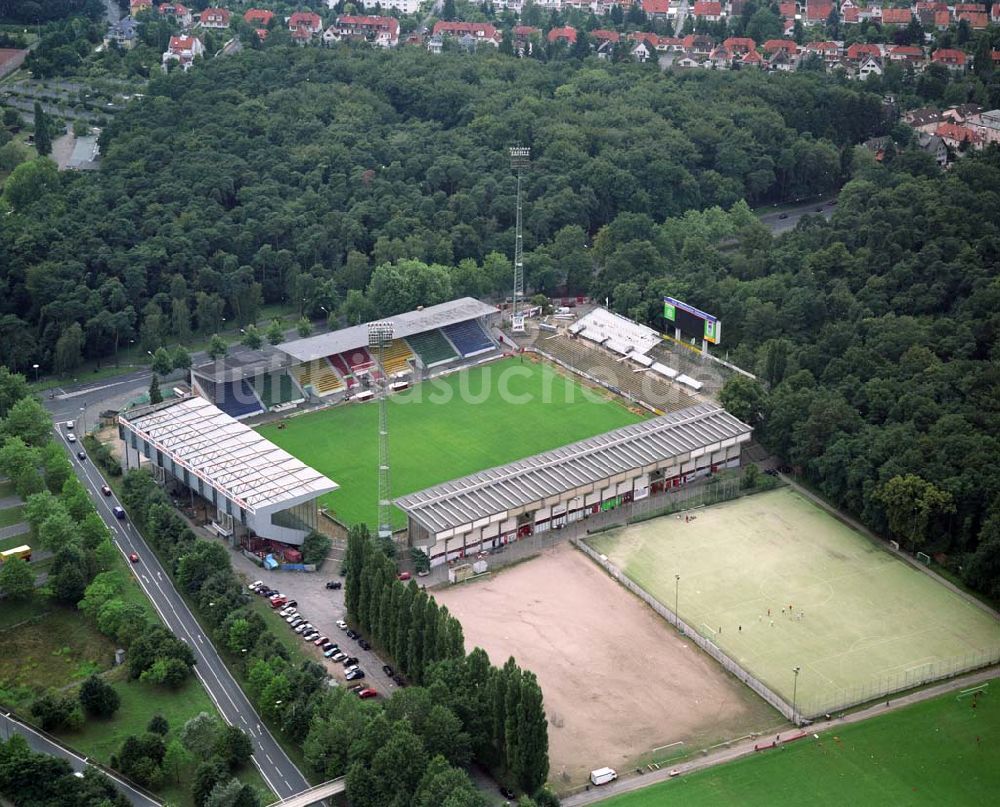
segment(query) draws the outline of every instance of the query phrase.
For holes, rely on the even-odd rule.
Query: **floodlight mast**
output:
[[[524,290],[523,256],[522,215],[522,183],[523,171],[530,165],[530,147],[515,146],[510,148],[511,167],[517,173],[516,216],[513,290],[511,320],[512,330],[523,332],[524,328],[524,317],[520,307],[523,302]]]
[[[388,422],[387,399],[387,379],[382,378],[380,383],[374,379],[379,413],[378,480],[378,537],[391,539],[392,535]],[[384,369],[384,361],[386,348],[394,338],[394,324],[390,321],[376,321],[368,324],[368,345],[375,353],[378,366]]]

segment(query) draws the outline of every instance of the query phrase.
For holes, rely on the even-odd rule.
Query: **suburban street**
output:
[[[76,772],[82,772],[88,768],[94,768],[101,771],[130,802],[137,807],[159,807],[160,802],[104,769],[96,768],[84,757],[70,750],[66,747],[50,739],[38,731],[8,713],[0,712],[0,740],[8,740],[16,734],[24,737],[28,745],[33,751],[66,760]]]
[[[80,461],[76,456],[77,444],[70,445],[66,440],[66,434],[57,421],[55,429],[57,436],[70,455],[74,470],[95,501],[97,509],[109,528],[116,546],[126,559],[133,551],[141,558],[138,564],[129,564],[142,587],[166,625],[192,648],[197,662],[194,670],[226,721],[244,730],[251,739],[254,749],[253,761],[272,790],[282,799],[307,789],[310,785],[271,734],[222,661],[210,640],[204,636],[200,626],[152,551],[128,520],[120,521],[113,516],[112,508],[120,503],[115,496],[106,497],[99,491],[105,480],[89,460]]]

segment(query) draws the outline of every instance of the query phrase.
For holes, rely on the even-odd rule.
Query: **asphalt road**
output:
[[[765,213],[760,216],[760,221],[769,227],[775,236],[789,231],[795,228],[802,217],[808,214],[821,215],[829,221],[835,209],[834,204],[836,197],[812,202],[770,213]]]
[[[7,713],[0,713],[0,740],[9,740],[14,734],[22,735],[33,751],[66,760],[70,764],[74,771],[81,772],[92,766],[86,758],[64,746],[51,740],[36,730]],[[95,768],[112,781],[116,788],[136,807],[160,807],[161,803],[137,789],[124,780],[98,768]]]
[[[168,627],[193,649],[196,660],[195,672],[227,722],[240,728],[250,736],[254,748],[253,761],[270,787],[279,798],[286,798],[307,789],[310,785],[271,734],[222,661],[210,640],[203,635],[201,627],[174,586],[155,555],[128,520],[120,521],[113,516],[112,508],[120,503],[115,496],[106,497],[99,491],[105,480],[88,460],[80,460],[75,456],[80,444],[68,444],[65,431],[57,423],[55,431],[59,440],[70,454],[75,473],[94,499],[98,511],[110,529],[115,545],[126,559],[133,551],[141,559],[135,564],[129,564],[139,583]]]

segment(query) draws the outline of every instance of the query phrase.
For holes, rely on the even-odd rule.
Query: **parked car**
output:
[[[342,588],[342,581],[329,581],[325,584],[325,588],[331,590],[338,590]]]
[[[337,645],[331,642],[327,641],[320,645],[322,651],[326,652],[331,650],[337,648]]]
[[[338,662],[343,660],[343,659],[347,658],[347,654],[343,653],[343,651],[338,649],[334,654],[332,654],[331,658],[334,662]]]
[[[357,684],[351,687],[347,690],[356,694],[365,689],[365,684]]]
[[[313,627],[310,622],[303,622],[303,623],[294,628],[295,632],[300,635]]]
[[[287,606],[278,613],[282,618],[287,617],[293,614],[293,613],[297,613],[293,607]]]
[[[300,616],[296,615],[289,620],[289,623],[292,628],[296,628],[305,622],[304,618]]]
[[[417,571],[417,576],[420,577],[424,577],[429,576],[431,570],[425,569]]]
[[[392,678],[394,672],[391,666],[387,665],[383,665],[382,669],[385,675]]]
[[[335,645],[331,648],[327,649],[324,653],[324,657],[328,658],[328,659],[340,652],[339,648]]]
[[[321,635],[314,639],[314,644],[317,646],[321,646],[328,642],[328,637],[324,635]]]
[[[371,688],[363,688],[358,693],[358,697],[362,699],[372,698],[376,697],[378,693],[375,689]]]
[[[349,673],[359,669],[358,665],[356,664],[347,665],[345,661],[345,673]]]
[[[342,620],[337,620],[336,623],[337,627],[342,630],[347,630],[348,627],[346,622],[345,621],[341,619]]]
[[[508,787],[504,785],[500,785],[499,790],[500,793],[503,798],[512,801],[516,799],[514,792]]]
[[[354,631],[351,629],[347,629],[347,634],[348,638],[353,639],[357,639],[359,635]]]
[[[112,494],[112,489],[106,484],[101,486],[101,493],[106,497],[110,497]]]
[[[358,657],[349,656],[343,660],[343,664],[345,668],[356,665],[359,661]]]
[[[274,610],[282,607],[286,605],[288,601],[283,597],[279,597],[270,599],[271,606]]]
[[[303,640],[308,642],[312,641],[319,636],[319,632],[314,629],[310,629],[312,630],[305,631],[302,635]]]
[[[347,673],[346,678],[348,680],[356,680],[363,679],[365,675],[364,671],[360,669],[354,669]]]
[[[249,591],[256,591],[257,588],[263,585],[263,581],[258,580],[251,582],[248,586]]]
[[[358,642],[359,646],[366,651],[371,649],[370,643],[363,639],[359,639]]]
[[[293,599],[292,599],[285,603],[289,606],[297,606],[297,601]]]
[[[296,619],[303,618],[301,614],[296,610],[286,618],[286,622],[291,623]]]
[[[398,673],[394,674],[391,679],[399,686],[402,687],[406,686],[405,679]]]
[[[133,552],[129,554],[129,559],[133,564],[138,563],[140,559],[139,558],[138,554],[134,552]]]
[[[412,576],[410,572],[405,571],[398,574],[398,579],[401,581],[406,581],[410,580]]]
[[[126,516],[125,510],[120,506],[116,506],[111,509],[115,517],[120,520],[124,520]]]

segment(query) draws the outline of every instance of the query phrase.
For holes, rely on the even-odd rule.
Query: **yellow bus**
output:
[[[7,550],[0,552],[0,564],[11,558],[18,557],[30,562],[32,554],[32,550],[30,546],[26,545],[23,545]]]

